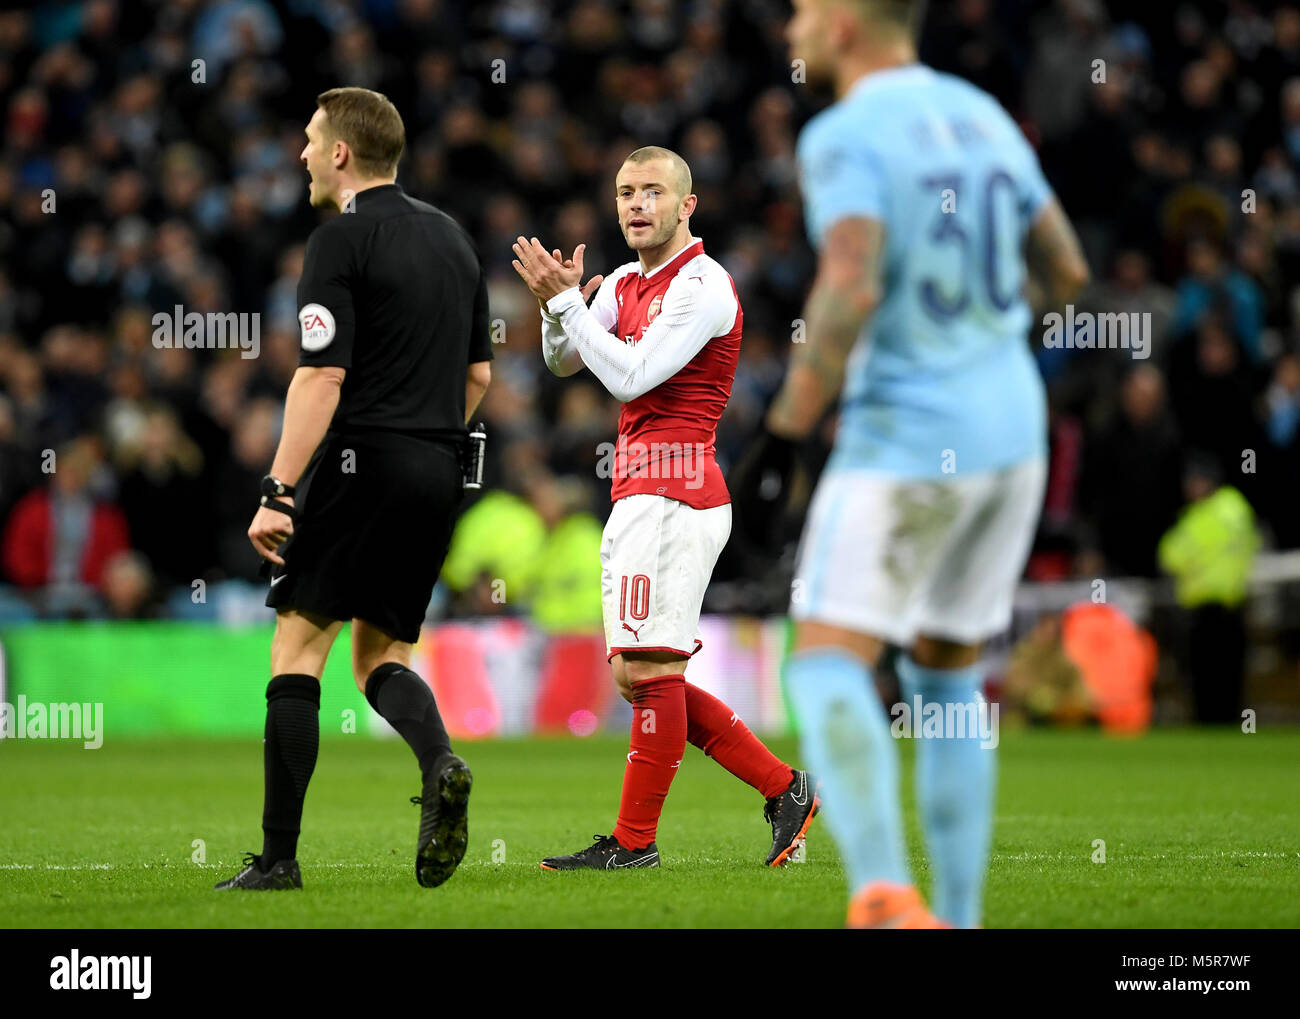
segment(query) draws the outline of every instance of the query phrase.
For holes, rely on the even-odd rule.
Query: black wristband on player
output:
[[[299,515],[297,510],[290,504],[279,501],[279,497],[293,498],[296,490],[294,486],[288,485],[273,476],[268,474],[261,479],[260,486],[260,505],[277,511],[289,516],[291,520],[296,521]]]
[[[286,497],[293,498],[296,491],[294,486],[286,484],[269,473],[260,480],[260,494],[267,498]]]

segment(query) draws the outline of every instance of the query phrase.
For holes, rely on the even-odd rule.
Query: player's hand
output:
[[[512,264],[529,289],[544,306],[555,295],[580,285],[582,274],[582,259],[585,245],[578,245],[571,260],[562,262],[544,249],[537,237],[527,240],[520,235],[512,246],[516,256]]]
[[[603,274],[597,274],[581,287],[581,293],[584,303],[589,302],[593,293],[598,289],[604,279]],[[573,258],[562,259],[561,251],[557,247],[552,253],[554,258],[558,261],[562,261],[566,268],[573,268],[576,264]],[[579,273],[582,267],[579,265]]]
[[[762,427],[728,474],[727,484],[732,500],[734,530],[751,549],[761,552],[779,552],[781,517],[787,505],[790,486],[796,464],[796,442],[777,436]]]
[[[277,549],[293,534],[293,521],[287,514],[262,506],[257,511],[247,532],[250,540],[260,556],[277,565],[283,565],[283,560],[277,553]],[[293,498],[281,495],[278,500],[293,506]]]

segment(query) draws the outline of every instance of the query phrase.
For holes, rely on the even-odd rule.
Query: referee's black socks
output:
[[[367,678],[365,692],[368,702],[404,739],[416,755],[425,784],[430,781],[440,760],[451,754],[450,741],[431,689],[420,676],[401,664],[389,662],[377,667]]]
[[[268,703],[264,742],[265,792],[263,821],[264,843],[260,861],[262,870],[267,870],[278,861],[295,859],[305,795],[318,756],[320,683],[314,676],[299,674],[280,674],[269,682],[266,693]]]

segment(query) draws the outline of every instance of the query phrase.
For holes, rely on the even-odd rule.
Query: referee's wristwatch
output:
[[[260,505],[286,514],[292,519],[296,519],[298,515],[294,507],[288,503],[279,501],[280,497],[293,498],[296,490],[294,486],[286,484],[269,473],[260,480]]]

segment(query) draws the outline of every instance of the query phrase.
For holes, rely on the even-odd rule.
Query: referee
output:
[[[467,234],[447,214],[407,196],[394,180],[405,137],[401,117],[387,97],[363,88],[336,88],[319,95],[301,156],[310,177],[310,204],[342,211],[310,236],[297,293],[301,331],[301,360],[288,389],[281,439],[248,534],[258,553],[272,564],[268,605],[277,609],[265,732],[264,842],[261,854],[246,854],[242,871],[216,888],[253,890],[302,888],[296,854],[304,797],[318,756],[320,680],[332,643],[346,621],[352,620],[353,678],[373,708],[406,740],[418,759],[423,781],[416,863],[417,882],[429,888],[447,881],[465,855],[471,772],[452,748],[430,688],[410,667],[411,652],[444,559],[462,492],[467,423],[489,384],[491,352],[485,279],[477,253]]]

